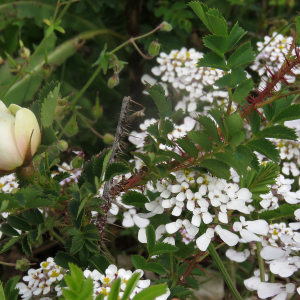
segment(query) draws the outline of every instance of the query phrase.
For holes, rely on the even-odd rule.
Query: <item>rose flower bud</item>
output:
[[[1,100],[0,103],[0,133],[1,131],[0,140],[0,175],[8,174],[24,164],[29,164],[32,158],[41,142],[41,135],[38,122],[33,112],[28,109],[12,104],[7,108]]]

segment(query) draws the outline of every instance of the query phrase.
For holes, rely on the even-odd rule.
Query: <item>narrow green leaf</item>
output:
[[[80,264],[78,260],[74,257],[67,253],[66,252],[58,251],[54,259],[55,263],[65,269],[69,270],[69,263],[72,263],[78,265],[76,266],[80,266]]]
[[[110,149],[108,153],[105,156],[103,163],[102,171],[100,176],[99,178],[101,182],[103,180],[103,176],[106,170],[108,162],[109,162],[113,149]]]
[[[246,144],[248,147],[264,155],[269,158],[275,162],[279,162],[279,151],[275,145],[270,141],[266,139],[262,138],[261,138],[250,141]]]
[[[158,123],[156,123],[149,125],[147,128],[147,132],[148,132],[152,135],[157,138],[157,137],[161,136],[159,134],[158,126]]]
[[[207,159],[200,162],[200,165],[206,168],[213,174],[220,178],[224,178],[224,179],[228,180],[230,176],[230,169],[228,165],[223,162],[220,161],[215,159]]]
[[[180,162],[183,162],[184,161],[183,157],[182,157],[178,154],[172,151],[166,150],[159,150],[159,154],[162,154],[170,157],[171,158]]]
[[[208,12],[208,7],[204,4],[198,1],[191,1],[193,2],[189,2],[188,4],[194,11],[201,20],[210,31],[214,34],[214,32],[213,28],[210,23],[210,22],[206,13]]]
[[[105,270],[107,269],[110,264],[110,263],[107,258],[103,255],[99,253],[91,257],[89,260],[100,273],[105,274]]]
[[[198,151],[196,147],[191,141],[187,139],[181,138],[182,139],[177,139],[176,142],[184,151],[185,152],[191,156],[195,158],[199,157],[198,156]]]
[[[228,27],[226,21],[222,15],[217,9],[213,8],[214,9],[209,9],[207,13],[206,13],[210,23],[213,29],[213,33],[216,35],[222,36],[226,36],[226,38],[228,34],[227,31]]]
[[[5,296],[3,287],[3,283],[0,281],[0,299],[7,300]]]
[[[81,202],[74,199],[72,200],[71,200],[68,206],[68,209],[70,213],[72,223],[75,228],[79,229],[81,226],[82,221],[84,212],[84,210],[83,208],[78,216],[78,212],[80,207]]]
[[[43,223],[44,221],[44,219],[42,213],[37,209],[31,209],[23,212],[23,215],[26,220],[30,223],[34,225],[38,225]]]
[[[154,285],[147,288],[143,290],[134,296],[133,300],[153,300],[162,295],[166,293],[167,293],[167,284],[163,284],[161,285]]]
[[[136,273],[134,273],[128,281],[126,285],[126,287],[123,296],[121,300],[128,300],[128,299],[132,293],[138,282],[141,276],[142,275],[138,272]]]
[[[23,237],[22,242],[22,248],[25,254],[29,256],[33,255],[32,254],[31,245],[29,240],[28,235],[27,235]]]
[[[98,155],[97,155],[93,161],[93,165],[92,170],[94,174],[95,177],[96,175],[101,182],[102,180],[102,179],[101,175],[104,174],[104,162],[106,155],[112,150],[110,149],[105,149]],[[106,169],[106,166],[105,167]]]
[[[250,78],[248,79],[247,79],[240,84],[238,86],[235,90],[233,94],[233,100],[238,103],[241,103],[242,100],[249,95],[250,91],[252,91],[254,85],[252,79]]]
[[[258,137],[264,137],[282,139],[293,140],[297,140],[298,137],[296,132],[295,130],[290,128],[283,125],[274,125],[276,126],[272,126],[266,127],[257,134]]]
[[[146,90],[150,95],[153,99],[158,108],[158,109],[160,113],[165,112],[168,110],[168,107],[165,95],[165,92],[162,86],[160,85],[155,85],[151,87],[146,89]]]
[[[41,115],[41,119],[43,127],[48,127],[52,125],[54,115],[56,106],[57,104],[59,94],[60,84],[58,84],[54,89],[53,91],[50,91],[46,98],[44,100],[42,104]]]
[[[146,228],[147,244],[147,248],[149,253],[151,253],[156,241],[156,237],[154,227],[152,225],[148,225]]]
[[[259,112],[254,111],[248,116],[251,124],[252,132],[254,135],[258,133],[257,132],[260,130],[261,120],[261,116],[257,113]]]
[[[191,130],[193,131],[188,132],[188,138],[189,138],[204,149],[204,150],[208,152],[211,150],[212,146],[211,140],[209,138],[205,133],[197,131]]]
[[[223,121],[224,122],[224,126],[226,130],[226,134],[228,138],[232,137],[239,133],[241,131],[243,124],[243,120],[240,115],[241,114],[235,113],[229,116],[225,117]]]
[[[109,293],[108,300],[117,300],[119,299],[119,295],[121,283],[121,278],[117,278],[114,282],[111,287],[111,289]]]
[[[18,241],[22,238],[22,236],[19,236],[12,238],[7,242],[5,244],[0,253],[2,253],[8,250]]]
[[[151,162],[150,158],[149,156],[139,152],[131,152],[131,154],[139,158],[148,166],[150,166]]]
[[[229,57],[228,62],[228,68],[232,69],[238,66],[251,62],[255,59],[255,53],[252,49],[251,44],[249,41],[241,46]]]

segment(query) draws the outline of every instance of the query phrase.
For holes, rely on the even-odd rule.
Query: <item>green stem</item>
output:
[[[228,273],[223,263],[211,242],[208,248],[208,249],[208,250],[211,256],[215,262],[223,276],[224,279],[235,298],[237,300],[242,300],[242,298],[235,286]]]
[[[51,231],[50,229],[50,233],[63,245],[65,244],[65,240],[58,234],[52,229]]]
[[[69,2],[67,4],[61,12],[57,18],[58,19],[53,20],[53,22],[56,22],[60,20],[66,12],[67,11],[69,7],[72,3],[73,0],[69,0]]]
[[[45,36],[41,42],[35,50],[33,54],[32,54],[28,60],[28,64],[30,63],[35,56],[40,50],[42,46],[43,46],[46,41],[48,37]]]
[[[229,116],[231,112],[231,108],[233,100],[233,97],[231,88],[228,88],[229,98],[229,102],[227,110],[227,115]]]
[[[88,81],[85,85],[79,92],[76,96],[72,101],[72,107],[74,107],[76,103],[76,102],[82,95],[89,86],[93,81],[98,74],[102,68],[102,64],[99,64],[98,67]]]
[[[256,242],[257,249],[258,265],[259,263],[260,276],[261,282],[265,282],[265,278],[264,263],[263,259],[260,254],[262,249],[262,245],[261,242]]]
[[[14,263],[8,263],[1,261],[0,260],[0,265],[13,266],[15,267],[17,265]]]
[[[80,118],[92,132],[100,138],[103,139],[104,137],[100,134],[87,122],[85,117],[77,111],[77,114]]]
[[[229,261],[230,273],[232,281],[232,282],[236,288],[236,276],[235,278],[236,273],[235,269],[235,265],[234,261],[230,260]]]
[[[173,278],[174,273],[173,258],[173,253],[170,253],[170,277]]]
[[[143,54],[142,52],[136,44],[133,39],[133,38],[130,40],[133,45],[141,56],[145,59],[149,60],[153,58],[153,56],[149,56],[149,57]]]
[[[275,283],[275,276],[271,271],[270,273],[270,281],[271,283]]]

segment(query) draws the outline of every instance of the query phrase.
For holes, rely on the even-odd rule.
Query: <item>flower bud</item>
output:
[[[115,138],[112,134],[106,133],[103,138],[104,143],[109,145],[113,144]]]
[[[162,31],[170,32],[172,30],[172,26],[168,23],[164,21],[163,23],[162,21],[161,28]]]
[[[24,46],[23,42],[20,40],[19,42],[20,46],[19,55],[23,58],[27,60],[29,58],[30,54],[30,50]]]
[[[79,156],[77,156],[73,159],[72,164],[73,168],[82,168],[83,162],[84,161],[83,157]]]
[[[72,136],[76,134],[77,134],[78,130],[78,127],[76,119],[76,114],[74,114],[71,118],[67,124],[65,128],[66,133],[70,136]]]
[[[108,87],[111,88],[112,88],[118,85],[119,83],[119,78],[117,73],[115,73],[113,77],[111,77],[108,81]]]
[[[41,134],[37,119],[32,111],[26,108],[21,108],[20,106],[12,104],[7,108],[1,100],[0,103],[0,158],[0,172],[3,171],[9,173],[13,172],[16,168],[30,164],[32,158],[41,142]]]
[[[148,51],[151,56],[155,56],[159,54],[160,47],[160,43],[159,45],[156,39],[155,43],[154,41],[150,44],[149,49]]]
[[[28,270],[31,264],[29,260],[28,262],[28,260],[24,258],[20,260],[17,260],[16,265],[16,269],[18,269],[22,271],[24,271]]]
[[[67,150],[68,148],[68,143],[66,141],[62,140],[60,140],[58,144],[58,147],[61,152],[63,152]]]
[[[95,105],[92,109],[92,114],[96,120],[97,119],[100,118],[103,114],[103,107],[99,105],[100,100],[99,99],[99,93],[97,93],[96,101]]]
[[[59,144],[55,143],[54,144],[48,147],[49,153],[54,156],[55,156],[59,155],[60,151],[59,150],[58,145]]]

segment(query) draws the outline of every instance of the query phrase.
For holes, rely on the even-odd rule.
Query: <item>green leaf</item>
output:
[[[22,238],[22,236],[18,236],[16,237],[15,237],[11,239],[7,242],[5,244],[0,253],[2,253],[8,250],[18,241]]]
[[[209,138],[205,133],[193,130],[189,132],[188,133],[188,138],[190,139],[200,146],[207,152],[208,152],[211,150],[212,146],[211,140]]]
[[[198,119],[199,123],[203,125],[206,130],[206,132],[212,139],[217,145],[220,145],[220,141],[218,131],[216,126],[212,119],[206,116],[202,116],[200,115]]]
[[[78,260],[74,257],[67,253],[66,252],[58,251],[54,259],[55,263],[65,269],[69,270],[69,263],[72,263],[78,265],[76,266],[80,266],[80,264]]]
[[[169,244],[165,243],[159,243],[155,244],[151,251],[149,251],[151,254],[151,256],[158,255],[166,253],[171,253],[176,252],[180,249],[179,248]],[[147,240],[148,242],[148,237]]]
[[[124,194],[122,197],[122,202],[127,205],[132,205],[138,207],[144,208],[145,203],[149,203],[149,202],[148,198],[144,195],[136,191],[131,190],[129,193]]]
[[[191,156],[195,158],[199,157],[198,156],[198,151],[196,147],[191,141],[187,139],[181,138],[182,139],[177,139],[176,142],[184,151],[185,152]]]
[[[49,146],[58,141],[54,131],[52,127],[45,127],[43,131],[43,136],[42,145],[45,146]],[[42,148],[37,150],[39,153],[45,152],[43,150],[45,150]],[[42,150],[41,152],[38,151],[41,150]],[[42,147],[41,145],[40,147]]]
[[[226,71],[228,71],[229,70],[226,65],[225,58],[221,58],[220,56],[213,52],[211,53],[204,54],[203,58],[199,59],[197,66],[200,67],[208,67],[220,69]]]
[[[283,125],[274,125],[276,126],[272,126],[266,127],[257,134],[257,137],[264,137],[282,139],[293,140],[297,140],[298,137],[296,132],[295,130],[290,128]]]
[[[83,234],[78,234],[73,237],[72,244],[70,251],[70,254],[73,255],[79,251],[80,251],[83,246],[84,246],[85,242],[84,243],[84,238]]]
[[[131,152],[132,155],[137,157],[141,159],[145,164],[146,166],[150,166],[151,162],[151,160],[149,156],[139,152]]]
[[[25,220],[13,215],[10,215],[7,219],[7,220],[13,228],[15,228],[24,231],[28,231],[32,230],[32,229],[28,222]]]
[[[23,212],[23,217],[30,223],[34,225],[38,225],[43,223],[44,221],[44,219],[42,213],[37,209],[31,209]]]
[[[158,126],[158,123],[156,123],[149,125],[147,128],[147,132],[148,132],[152,135],[157,138],[157,137],[161,136],[159,134]]]
[[[86,239],[84,244],[86,248],[87,248],[89,252],[95,253],[99,252],[99,249],[97,245],[92,241],[88,239]]]
[[[234,46],[246,33],[240,26],[239,28],[238,22],[237,22],[232,29],[228,37],[227,42],[227,48],[226,52],[231,50]]]
[[[172,151],[166,150],[159,150],[159,154],[162,154],[170,157],[171,158],[180,162],[183,162],[184,161],[183,157],[182,157],[178,154]]]
[[[95,177],[96,175],[101,182],[102,180],[101,174],[104,174],[106,166],[106,164],[104,167],[104,161],[106,157],[106,155],[112,150],[110,149],[105,149],[98,155],[97,155],[93,161],[93,165],[92,170]]]
[[[33,255],[32,254],[32,251],[30,242],[28,236],[29,235],[27,235],[23,237],[22,242],[22,248],[25,254],[29,256]]]
[[[164,88],[160,85],[159,86],[158,84],[146,89],[147,93],[148,92],[155,102],[155,103],[157,106],[160,113],[165,112],[168,110],[168,107],[166,99],[165,94]]]
[[[105,181],[107,181],[111,179],[115,176],[117,175],[126,174],[130,172],[130,168],[124,164],[119,162],[114,162],[116,163],[111,163],[107,168],[105,175]]]
[[[228,68],[232,69],[238,66],[251,62],[255,59],[255,53],[252,49],[251,44],[249,41],[241,46],[229,57],[228,62]]]
[[[224,126],[226,130],[227,139],[228,138],[233,137],[241,131],[243,124],[243,120],[240,115],[241,114],[235,113],[234,113],[229,116],[225,117],[223,121],[224,122]]]
[[[99,232],[95,224],[89,223],[91,224],[86,225],[83,229],[83,233],[86,239],[97,240],[99,240],[100,239]]]
[[[16,285],[20,279],[20,276],[14,276],[14,277],[9,279],[6,283],[4,289],[4,291],[6,298],[1,298],[1,287],[0,290],[0,299],[7,300],[17,300],[18,296],[18,289],[15,289]]]
[[[121,278],[117,278],[113,283],[111,287],[111,289],[109,293],[108,300],[117,300],[119,299],[119,295],[121,283]]]
[[[235,90],[233,94],[233,100],[238,103],[241,103],[242,100],[249,95],[250,91],[252,91],[253,87],[253,82],[251,78],[247,79],[240,84],[238,86]]]
[[[60,84],[58,83],[52,92],[51,90],[44,100],[42,104],[41,115],[41,119],[43,127],[48,127],[52,125],[54,115],[56,106],[57,104],[59,94]]]
[[[167,284],[163,284],[161,285],[154,285],[147,288],[143,290],[134,296],[133,300],[153,300],[162,295],[166,293],[167,293]]]
[[[156,237],[154,227],[152,225],[148,225],[146,228],[147,244],[148,252],[151,253],[156,241]]]
[[[161,120],[161,124],[162,130],[163,135],[167,137],[167,134],[173,131],[174,130],[174,126],[172,122],[169,120]]]
[[[259,114],[257,113],[259,112],[254,111],[248,116],[251,124],[252,132],[254,135],[257,134],[257,133],[260,129],[261,122],[261,118]]]
[[[234,88],[243,81],[247,79],[247,75],[245,71],[240,67],[233,68],[230,74],[227,74],[215,81],[214,85],[218,86],[219,88],[228,87],[230,88]]]
[[[97,254],[96,254],[92,257],[89,260],[100,273],[105,274],[105,270],[107,269],[110,264],[110,263],[107,258],[103,255],[99,253]]]
[[[222,58],[226,57],[224,55],[227,49],[227,38],[223,36],[211,35],[204,37],[203,40],[205,46],[213,51]]]
[[[224,179],[228,180],[230,176],[230,169],[228,165],[218,160],[214,159],[207,159],[200,162],[200,165],[206,168],[214,175],[215,175],[220,178],[224,178]]]
[[[162,275],[166,274],[166,270],[165,267],[158,263],[154,262],[150,262],[145,265],[143,269],[146,270],[154,272],[160,275]]]
[[[141,277],[139,272],[135,273],[134,273],[128,281],[126,285],[126,287],[123,296],[121,300],[128,300],[128,299],[132,293],[138,282],[140,278]]]
[[[272,121],[272,123],[276,123],[288,121],[293,120],[300,119],[300,104],[296,104],[289,106],[284,109],[276,116],[274,118]]]
[[[79,229],[81,226],[82,221],[84,212],[84,210],[83,208],[78,216],[78,212],[81,204],[81,202],[74,199],[69,203],[68,208],[68,209],[70,213],[72,223],[75,228]]]
[[[275,162],[279,162],[279,151],[275,145],[270,141],[266,139],[262,138],[260,138],[248,142],[246,145],[247,146],[253,150],[254,150],[260,153],[269,158]]]
[[[208,9],[208,7],[204,4],[198,1],[193,1],[187,4],[194,10],[194,11],[201,20],[210,31],[214,34],[214,32],[213,28],[207,15]]]
[[[3,223],[0,229],[0,231],[1,231],[5,234],[9,236],[19,236],[20,234],[13,228],[7,223]]]
[[[227,31],[227,23],[223,16],[222,15],[217,9],[213,8],[214,9],[209,9],[207,13],[208,18],[213,29],[213,34],[221,36],[226,36],[226,38],[228,34]]]
[[[298,204],[294,205],[286,203],[282,204],[276,209],[268,211],[265,211],[259,214],[258,213],[259,219],[267,220],[266,221],[271,223],[272,221],[280,219],[293,219],[295,210],[299,209],[300,207],[300,205]]]
[[[144,269],[144,268],[146,264],[146,259],[143,257],[139,255],[134,255],[130,257],[132,258],[131,259],[133,264],[136,269]]]

